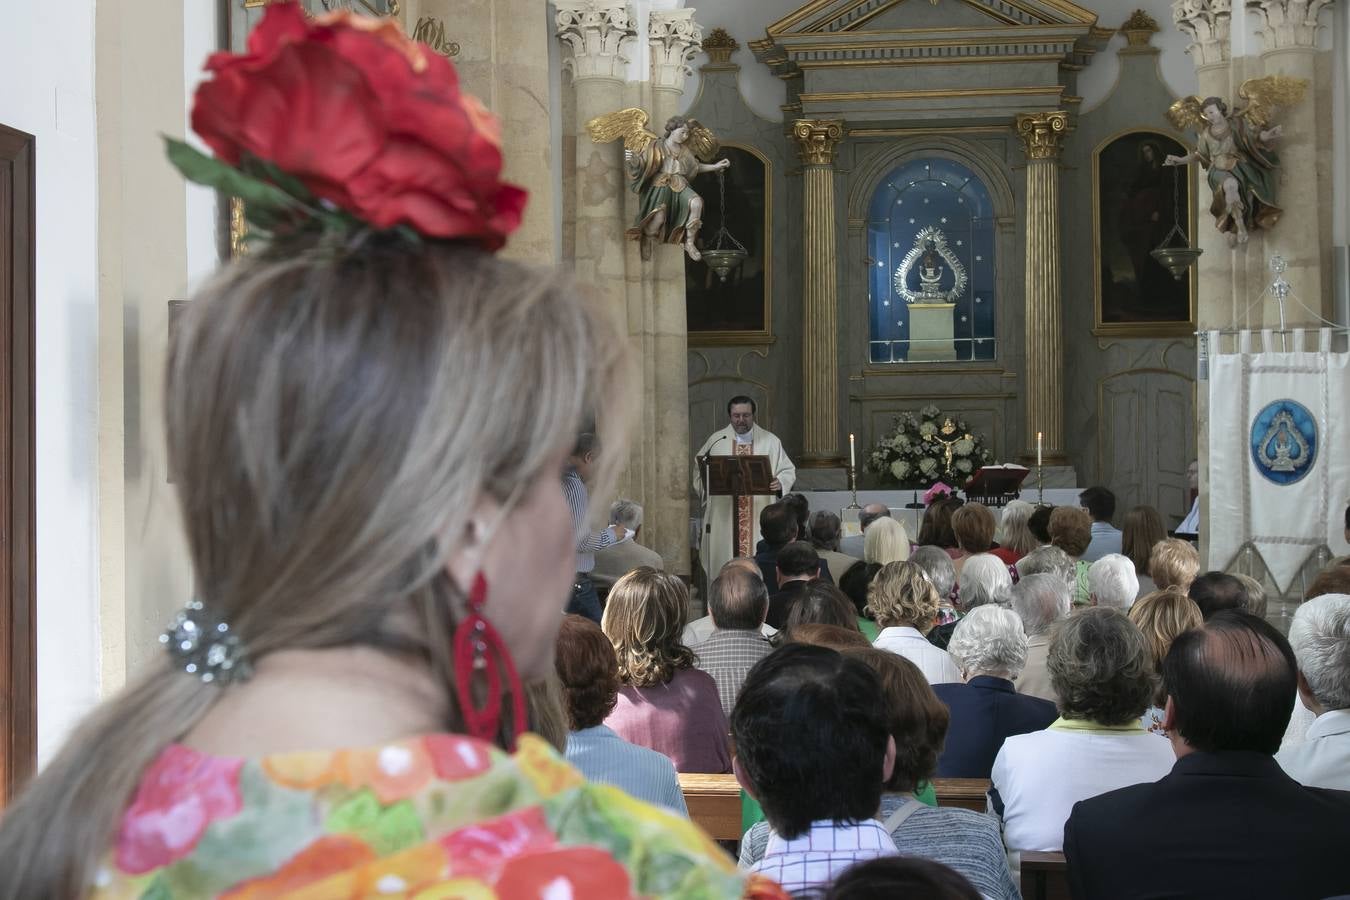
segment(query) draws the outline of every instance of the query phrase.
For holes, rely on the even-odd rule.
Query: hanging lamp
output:
[[[726,226],[725,170],[719,169],[717,173],[719,184],[720,210],[720,226],[715,238],[714,248],[701,251],[703,260],[719,277],[720,281],[724,283],[731,272],[748,257],[748,250],[729,231]]]
[[[1179,167],[1173,167],[1174,195],[1174,225],[1158,247],[1151,251],[1150,255],[1169,271],[1180,282],[1204,250],[1190,246],[1188,237],[1181,224],[1180,214],[1181,206],[1179,180],[1180,176]],[[1180,239],[1180,245],[1168,246],[1175,236]]]

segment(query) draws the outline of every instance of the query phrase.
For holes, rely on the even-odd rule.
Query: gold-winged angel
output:
[[[1211,211],[1218,229],[1226,234],[1230,245],[1247,242],[1251,230],[1273,228],[1283,211],[1275,202],[1279,158],[1271,146],[1282,136],[1282,126],[1270,124],[1277,110],[1300,102],[1307,82],[1279,74],[1245,81],[1238,89],[1239,103],[1231,110],[1222,98],[1189,96],[1173,103],[1166,115],[1177,129],[1193,129],[1197,135],[1196,149],[1183,156],[1167,155],[1164,165],[1186,165],[1198,161],[1206,170],[1212,193]]]
[[[640,240],[643,259],[650,258],[652,241],[680,244],[692,260],[701,260],[701,254],[696,245],[696,237],[702,225],[703,199],[689,184],[696,174],[721,170],[730,166],[730,159],[714,160],[721,148],[712,132],[696,120],[680,116],[671,117],[664,125],[664,138],[647,129],[649,115],[641,108],[629,108],[592,118],[586,125],[593,142],[604,144],[622,137],[630,187],[641,199],[636,223],[626,233],[629,240]]]

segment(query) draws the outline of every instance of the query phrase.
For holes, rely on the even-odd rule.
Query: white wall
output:
[[[94,89],[94,0],[75,0],[69,3],[6,3],[0,47],[0,122],[36,135],[37,219],[36,399],[37,669],[39,757],[44,761],[99,694],[99,622],[95,471],[97,411],[97,203]]]

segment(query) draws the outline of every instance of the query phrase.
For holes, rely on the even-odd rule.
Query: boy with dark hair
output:
[[[813,582],[821,579],[821,560],[814,547],[805,541],[795,541],[786,545],[776,553],[774,569],[778,590],[771,592],[766,622],[775,629],[784,629],[791,606],[801,597]]]
[[[1112,526],[1111,520],[1114,515],[1116,504],[1116,497],[1107,487],[1093,486],[1083,491],[1079,497],[1080,506],[1088,513],[1092,521],[1091,530],[1091,540],[1081,559],[1090,563],[1110,554],[1119,554],[1122,550],[1122,532]]]
[[[753,866],[792,893],[825,886],[852,863],[897,853],[893,838],[874,817],[880,805],[883,784],[892,774],[897,750],[880,704],[881,686],[875,673],[866,664],[822,647],[788,643],[757,664],[748,675],[732,713],[731,730],[736,752],[733,769],[740,784],[761,806],[772,831],[762,859]]]
[[[1237,577],[1223,572],[1211,571],[1198,576],[1191,583],[1188,589],[1188,595],[1199,607],[1203,616],[1207,620],[1215,614],[1228,609],[1246,609],[1248,594],[1246,586]]]

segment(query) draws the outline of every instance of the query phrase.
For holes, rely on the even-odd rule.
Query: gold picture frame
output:
[[[1175,279],[1146,254],[1173,226],[1170,197],[1173,188],[1171,167],[1163,167],[1157,157],[1155,171],[1145,175],[1144,144],[1152,144],[1155,157],[1190,152],[1181,136],[1158,128],[1139,127],[1122,130],[1105,138],[1092,150],[1091,169],[1094,319],[1092,333],[1100,337],[1155,338],[1193,336],[1196,326],[1197,270],[1193,266],[1185,276],[1183,291],[1170,290]],[[1109,187],[1115,196],[1122,185],[1130,183],[1129,214],[1137,219],[1132,227],[1123,226],[1119,221],[1103,224],[1103,162],[1103,156],[1122,156],[1133,147],[1139,158],[1136,172],[1118,175]],[[1136,278],[1133,288],[1121,287],[1116,297],[1104,297],[1108,262],[1104,241],[1111,241],[1117,265],[1122,252],[1115,245],[1128,230],[1134,246],[1125,255],[1132,257]],[[1185,191],[1181,201],[1181,225],[1193,247],[1195,242],[1197,181],[1196,166],[1186,166],[1184,176]],[[1174,309],[1179,300],[1185,303],[1185,317],[1173,316],[1148,317],[1148,303],[1158,306],[1158,294],[1169,294]],[[1151,209],[1160,218],[1137,220]],[[1139,269],[1145,269],[1147,281],[1142,286],[1138,280]],[[1164,193],[1161,204],[1150,200],[1150,194]],[[1145,185],[1150,176],[1156,176],[1158,184]],[[1114,289],[1119,283],[1114,279],[1108,280]]]

